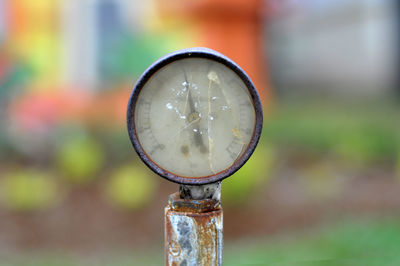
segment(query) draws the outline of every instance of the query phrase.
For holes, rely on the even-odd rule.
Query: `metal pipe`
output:
[[[186,199],[182,198],[182,188],[180,193],[178,192],[170,195],[168,205],[165,209],[165,255],[166,265],[170,266],[175,265],[185,266],[196,265],[222,265],[223,231],[223,213],[219,198],[216,199],[212,197],[204,199]],[[220,187],[219,183],[216,192],[219,193]]]

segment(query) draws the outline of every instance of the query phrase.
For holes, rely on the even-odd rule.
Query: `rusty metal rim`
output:
[[[127,124],[129,136],[132,144],[135,150],[143,162],[154,172],[162,177],[175,183],[191,185],[201,185],[220,181],[228,177],[240,169],[243,165],[250,157],[254,151],[258,143],[261,134],[263,121],[262,105],[257,90],[247,74],[234,62],[225,56],[211,49],[200,47],[192,48],[175,51],[159,59],[150,66],[141,76],[138,80],[130,96],[127,111]],[[195,178],[176,175],[164,169],[155,163],[143,149],[136,133],[134,119],[136,103],[141,90],[154,73],[171,62],[187,58],[203,58],[210,59],[223,64],[235,72],[242,80],[245,84],[251,96],[255,110],[256,120],[253,135],[244,153],[228,168],[220,172],[213,175],[198,177]]]
[[[215,216],[220,214],[223,213],[223,209],[221,207],[205,212],[198,212],[186,211],[174,210],[169,206],[165,208],[168,212],[168,213],[179,216],[194,217],[206,218],[211,216]]]

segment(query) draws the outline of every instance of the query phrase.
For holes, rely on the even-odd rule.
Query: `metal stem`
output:
[[[165,209],[165,253],[166,265],[222,265],[223,231],[223,213],[220,201],[220,184],[212,184],[201,186],[180,186],[180,192],[170,195],[168,205]],[[202,194],[201,199],[193,199],[193,195],[197,197]],[[209,193],[212,189],[213,193]]]

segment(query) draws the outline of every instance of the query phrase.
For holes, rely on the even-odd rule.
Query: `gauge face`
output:
[[[130,134],[135,147],[144,161],[154,170],[163,176],[176,182],[192,184],[197,183],[208,183],[226,177],[231,169],[249,150],[251,144],[255,136],[259,137],[257,119],[260,115],[257,111],[254,102],[254,94],[249,87],[249,81],[238,74],[238,68],[233,68],[223,60],[218,61],[219,57],[202,57],[203,53],[197,55],[192,53],[186,57],[181,56],[169,62],[163,61],[158,65],[153,65],[152,71],[148,76],[144,75],[136,87],[130,102],[131,108],[128,108],[128,125],[131,129]],[[206,50],[208,55],[210,50]]]

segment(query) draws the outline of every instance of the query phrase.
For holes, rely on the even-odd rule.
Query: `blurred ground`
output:
[[[224,246],[224,264],[229,265],[369,265],[395,265],[399,263],[397,243],[400,239],[400,232],[396,221],[398,217],[383,220],[376,217],[364,217],[363,221],[351,219],[342,220],[336,223],[326,225],[307,230],[297,231],[289,231],[278,237],[273,237],[268,240],[255,238],[243,239],[238,242],[230,242]],[[29,252],[22,256],[16,256],[9,253],[3,257],[3,262],[7,265],[58,265],[62,266],[83,265],[161,265],[163,261],[162,249],[147,248],[146,250],[138,248],[133,250],[119,249],[105,251],[99,254],[86,251],[84,257],[76,254],[63,251],[47,250],[43,252]]]

